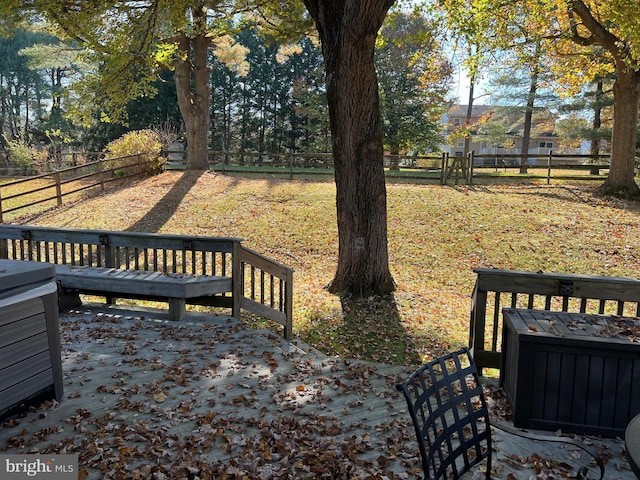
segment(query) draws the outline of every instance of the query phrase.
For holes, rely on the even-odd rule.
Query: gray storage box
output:
[[[60,401],[63,393],[57,291],[54,266],[47,263],[6,260],[0,260],[0,419],[5,418],[27,404],[37,401],[54,398]]]

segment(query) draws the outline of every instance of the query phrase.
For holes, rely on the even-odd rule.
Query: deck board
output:
[[[231,317],[189,313],[186,322],[167,322],[166,311],[144,310],[128,311],[123,306],[109,308],[93,306],[60,316],[65,396],[59,405],[46,405],[0,428],[0,453],[80,453],[79,465],[88,478],[133,478],[137,469],[141,479],[157,471],[176,479],[188,467],[202,478],[247,474],[247,478],[389,478],[406,479],[421,478],[417,448],[404,402],[393,386],[411,372],[409,368],[328,357],[299,341],[287,342],[274,332],[250,330]],[[557,445],[547,446],[497,433],[495,437],[497,456],[494,478],[530,479],[534,470],[523,467],[533,452],[575,464],[577,452],[558,450]],[[635,479],[621,455],[621,441],[586,439],[611,452],[606,479]]]

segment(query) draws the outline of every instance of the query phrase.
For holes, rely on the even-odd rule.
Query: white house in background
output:
[[[473,105],[470,121],[471,140],[470,149],[477,154],[518,154],[522,153],[524,118],[514,118],[512,123],[508,124],[505,133],[509,140],[508,145],[496,145],[482,139],[482,124],[490,121],[494,111],[494,107],[487,105]],[[529,144],[529,154],[536,154],[547,155],[551,149],[554,153],[570,154],[582,154],[581,148],[569,148],[561,146],[560,138],[554,133],[555,118],[548,110],[542,110],[534,114],[532,122],[532,133]],[[444,115],[442,121],[445,126],[445,139],[451,133],[467,123],[467,105],[456,105]],[[464,156],[464,138],[453,138],[443,146],[443,151],[448,152],[450,156]]]

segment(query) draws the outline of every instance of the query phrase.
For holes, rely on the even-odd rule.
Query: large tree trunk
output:
[[[523,156],[521,157],[520,172],[522,174],[526,174],[528,170],[528,159],[527,155],[529,154],[533,114],[535,101],[537,93],[537,87],[539,67],[536,64],[530,78],[530,89],[527,96],[527,103],[526,107],[523,127],[522,152]]]
[[[374,45],[378,31],[393,0],[303,0],[315,21],[322,44],[324,60],[337,193],[336,201],[339,242],[339,254],[337,272],[328,290],[342,296],[364,297],[375,294],[385,295],[396,288],[388,265],[386,191],[383,164],[383,151],[377,77],[374,65]]]
[[[613,87],[614,97],[613,129],[610,168],[608,177],[601,188],[602,193],[630,199],[640,199],[640,189],[634,179],[634,171],[637,135],[638,103],[640,99],[640,72],[633,70],[619,61],[616,70],[617,76]]]
[[[174,77],[176,85],[178,104],[186,129],[187,151],[187,169],[194,170],[203,170],[208,169],[208,145],[210,97],[210,69],[207,56],[210,43],[203,26],[204,18],[204,10],[193,8],[195,31],[200,32],[197,36],[191,38],[182,32],[179,43],[179,49],[182,59],[177,64]]]

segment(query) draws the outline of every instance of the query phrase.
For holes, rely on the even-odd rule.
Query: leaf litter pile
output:
[[[70,312],[61,316],[62,353],[65,395],[60,403],[47,402],[16,418],[6,420],[0,428],[0,453],[79,454],[79,479],[245,479],[249,480],[294,479],[416,479],[422,476],[416,442],[403,399],[393,386],[408,375],[410,368],[326,356],[301,342],[287,342],[269,330],[255,330],[228,316],[191,314],[186,322],[161,321],[150,311],[131,311],[119,308],[93,309]],[[577,452],[528,451],[495,433],[494,448],[499,457],[493,468],[494,478],[569,478],[577,461]],[[509,418],[509,407],[501,389],[487,385],[493,415]],[[621,451],[620,446],[595,441],[603,453]],[[621,473],[619,458],[608,463]]]

